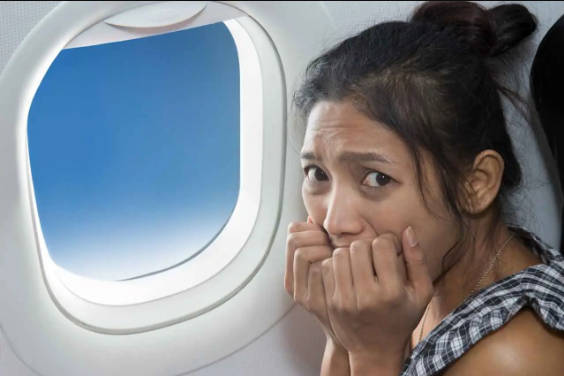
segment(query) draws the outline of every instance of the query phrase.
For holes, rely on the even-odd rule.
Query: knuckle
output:
[[[373,248],[376,248],[384,250],[384,249],[389,250],[393,250],[395,251],[399,246],[399,242],[396,236],[390,233],[385,233],[373,240],[372,244]]]
[[[287,249],[292,250],[300,247],[309,246],[326,246],[328,250],[330,250],[329,243],[324,233],[320,232],[311,231],[307,232],[299,231],[301,232],[292,232],[287,235]]]
[[[332,257],[332,251],[330,247],[326,246],[324,247],[323,248],[323,253],[319,261],[327,259]]]
[[[293,233],[297,231],[298,231],[299,227],[299,223],[297,222],[290,222],[288,226],[288,231],[289,233]]]
[[[326,248],[331,248],[331,244],[328,235],[323,232],[324,231],[320,231],[318,232],[319,236],[319,244],[328,247]]]
[[[290,233],[287,238],[287,244],[289,249],[294,249],[298,247],[298,241],[299,237],[298,237],[297,233]]]
[[[380,236],[385,242],[385,244],[389,244],[390,245],[395,246],[399,245],[399,242],[397,238],[394,234],[390,233],[385,233]]]
[[[308,240],[309,244],[314,245],[322,245],[326,244],[325,236],[322,232],[318,231],[313,232],[308,238]]]
[[[351,253],[355,253],[361,251],[369,246],[370,242],[371,241],[365,240],[356,240],[351,243],[350,248]]]
[[[348,255],[348,249],[346,248],[338,248],[334,250],[333,255],[334,257],[338,258],[347,257]]]
[[[308,262],[307,253],[303,248],[298,248],[295,250],[294,257],[295,261],[299,263],[302,262]]]
[[[371,245],[373,250],[379,249],[383,247],[384,240],[378,237],[373,240]]]

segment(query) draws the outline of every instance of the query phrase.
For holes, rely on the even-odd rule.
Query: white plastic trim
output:
[[[207,3],[200,1],[182,1],[174,2],[170,1],[161,3],[153,4],[133,9],[108,18],[104,22],[112,26],[136,29],[159,28],[171,26],[184,22],[196,16],[206,7]]]
[[[128,40],[174,31],[182,30],[201,26],[246,16],[246,14],[236,8],[213,2],[207,2],[203,8],[196,14],[191,14],[195,11],[191,2],[166,2],[147,5],[123,12],[118,15],[97,23],[86,29],[69,41],[65,48],[74,48]],[[125,14],[132,13],[142,16],[147,13],[146,10],[158,10],[164,7],[167,12],[171,9],[178,11],[178,19],[182,18],[186,20],[174,23],[175,20],[166,22],[161,19],[161,26],[157,27],[114,27],[107,23],[108,21]],[[203,2],[194,2],[197,4],[203,4]],[[170,22],[174,22],[171,25],[166,25]],[[130,21],[132,25],[134,21]]]
[[[32,98],[49,66],[62,48],[80,32],[125,8],[140,5],[135,3],[81,4],[68,4],[61,5],[61,12],[69,8],[75,16],[65,18],[71,23],[65,28],[59,28],[54,17],[43,21],[44,33],[33,35],[7,67],[0,81],[15,87],[12,98],[4,102],[5,106],[13,108],[6,119],[18,119],[10,123],[16,131],[15,145],[20,145],[18,153],[19,195],[28,199],[31,212],[32,227],[24,231],[35,234],[37,252],[42,268],[47,289],[60,311],[77,324],[97,332],[116,334],[132,334],[171,325],[197,316],[227,301],[249,282],[264,261],[278,226],[283,183],[284,153],[285,92],[279,59],[271,42],[260,26],[247,17],[225,22],[236,41],[241,70],[241,181],[239,198],[231,218],[220,235],[201,253],[192,260],[168,271],[137,279],[119,282],[98,281],[74,275],[57,267],[49,257],[41,231],[34,196],[27,147],[27,116]],[[26,58],[26,64],[18,64],[18,56]],[[268,134],[262,131],[265,122],[269,128]],[[81,5],[86,9],[83,13],[76,10]],[[96,12],[87,12],[87,7],[94,7]],[[270,184],[261,185],[262,180]]]

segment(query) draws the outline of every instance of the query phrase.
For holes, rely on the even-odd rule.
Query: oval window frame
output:
[[[60,50],[87,28],[119,13],[146,4],[138,2],[97,7],[97,12],[84,12],[72,18],[72,25],[67,25],[63,33],[53,17],[48,17],[41,22],[43,34],[27,41],[25,45],[29,54],[35,55],[33,66],[24,67],[32,72],[24,84],[22,105],[18,109],[20,122],[16,125],[19,142],[25,143],[25,184],[32,212],[35,240],[44,280],[50,295],[59,310],[75,323],[96,332],[112,334],[129,334],[152,330],[190,319],[210,310],[231,298],[247,284],[257,272],[267,256],[276,232],[280,217],[285,151],[285,93],[284,80],[279,57],[271,40],[262,28],[250,18],[241,19],[237,21],[253,43],[260,63],[260,72],[263,78],[261,84],[262,98],[268,98],[262,102],[258,128],[262,131],[268,117],[268,132],[262,132],[261,168],[260,179],[270,184],[260,184],[259,199],[249,235],[239,247],[234,247],[234,257],[206,278],[188,286],[176,286],[174,291],[162,292],[154,282],[163,286],[171,283],[165,274],[174,272],[176,268],[157,274],[133,280],[116,282],[89,280],[61,270],[49,257],[41,232],[33,190],[27,145],[27,117],[32,99],[43,77]],[[109,291],[116,291],[118,284],[122,296],[126,296],[133,289],[149,290],[153,294],[147,299],[119,300],[119,294],[110,299],[103,299]],[[68,10],[74,6],[65,4]],[[249,126],[247,130],[257,130]],[[57,10],[63,12],[65,7]]]

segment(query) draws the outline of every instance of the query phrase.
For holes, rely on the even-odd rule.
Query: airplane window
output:
[[[240,78],[237,51],[232,35],[223,22],[139,39],[62,50],[50,67],[34,97],[28,118],[28,140],[31,171],[41,228],[51,257],[59,266],[71,272],[94,279],[121,280],[134,278],[168,269],[193,257],[215,238],[229,219],[237,202],[240,184]]]

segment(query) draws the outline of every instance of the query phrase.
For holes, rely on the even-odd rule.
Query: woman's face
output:
[[[322,101],[316,104],[309,115],[301,158],[305,174],[302,190],[303,199],[308,213],[315,223],[322,225],[327,232],[334,247],[348,247],[352,241],[360,239],[373,239],[382,233],[391,232],[401,239],[402,232],[411,225],[425,253],[432,277],[436,279],[441,272],[441,261],[446,252],[451,249],[459,238],[459,226],[441,196],[438,178],[427,157],[422,153],[422,185],[425,192],[425,202],[419,187],[415,165],[405,144],[398,136],[378,122],[367,117],[347,101],[337,102]]]

